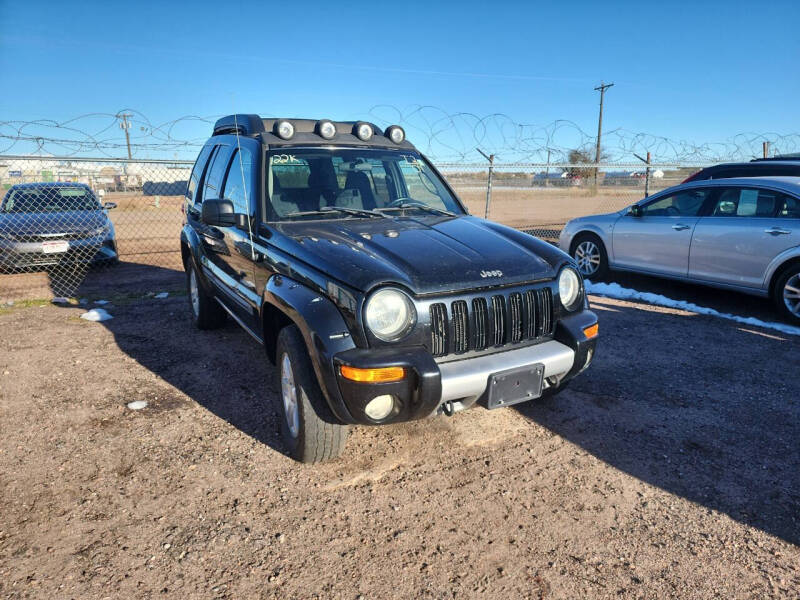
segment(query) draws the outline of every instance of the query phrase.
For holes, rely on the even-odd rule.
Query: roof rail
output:
[[[252,114],[238,114],[234,115],[229,115],[218,119],[214,126],[213,135],[233,134],[246,135],[254,135],[265,131],[263,123],[259,115]]]

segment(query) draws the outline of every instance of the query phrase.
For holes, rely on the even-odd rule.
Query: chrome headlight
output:
[[[363,141],[367,141],[371,139],[374,133],[372,126],[368,123],[362,122],[358,122],[354,127],[354,131],[356,135],[359,139]]]
[[[405,139],[405,133],[401,126],[393,125],[388,127],[385,133],[385,135],[395,143],[398,144],[402,143]]]
[[[325,139],[329,140],[335,137],[336,133],[336,128],[334,124],[329,120],[322,120],[317,123],[317,131],[318,135]]]
[[[366,303],[365,312],[365,320],[367,328],[376,337],[384,341],[396,341],[405,335],[413,326],[416,320],[416,313],[413,303],[407,294],[399,290],[391,288],[384,288],[374,293]]]
[[[571,311],[578,308],[581,292],[581,284],[579,275],[572,267],[564,267],[559,275],[558,282],[559,295],[561,303],[565,308]]]
[[[286,120],[280,120],[275,123],[274,130],[276,134],[280,137],[285,140],[290,139],[294,135],[295,131],[294,125],[290,122]]]

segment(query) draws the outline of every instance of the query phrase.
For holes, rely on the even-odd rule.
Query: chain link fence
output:
[[[158,293],[183,289],[183,274],[178,235],[183,221],[182,200],[193,164],[187,161],[62,158],[50,157],[0,156],[0,304],[24,300],[60,297],[97,299],[105,295]],[[658,165],[647,170],[640,165],[605,165],[535,164],[494,164],[491,170],[491,195],[487,195],[490,172],[487,164],[437,164],[473,215],[483,216],[554,242],[564,224],[573,217],[621,209],[651,193],[678,183],[703,165]]]

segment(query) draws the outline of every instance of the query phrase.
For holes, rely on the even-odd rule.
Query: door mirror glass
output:
[[[206,199],[202,204],[202,209],[201,218],[202,222],[210,226],[225,227],[230,227],[235,225],[236,221],[233,203],[229,200],[219,199]]]
[[[628,215],[635,217],[639,217],[642,215],[642,211],[641,206],[637,205],[633,205],[629,208],[628,213]]]
[[[110,210],[116,208],[117,204],[114,202],[107,202],[103,203],[102,208],[106,210]]]

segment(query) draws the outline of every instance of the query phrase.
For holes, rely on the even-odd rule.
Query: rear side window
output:
[[[778,214],[779,217],[788,218],[800,219],[800,199],[790,196],[784,195],[783,202]]]
[[[726,188],[720,192],[711,215],[717,217],[753,217],[760,218],[771,217],[775,215],[779,207],[784,201],[784,194],[770,190],[743,188]]]
[[[222,182],[227,169],[232,149],[228,146],[219,146],[217,151],[211,162],[206,175],[203,195],[203,199],[219,199],[222,195]]]
[[[197,159],[191,174],[187,190],[187,197],[191,202],[195,202],[195,195],[199,186],[207,162],[212,150],[213,146],[207,144],[201,151]]]
[[[645,216],[668,216],[672,217],[691,216],[697,216],[705,201],[709,194],[709,191],[704,189],[697,189],[695,190],[688,190],[661,198],[650,203],[642,207],[642,214]]]
[[[235,149],[226,178],[223,198],[230,200],[234,205],[236,213],[255,215],[254,189],[255,157],[251,149],[244,145],[239,149]]]

